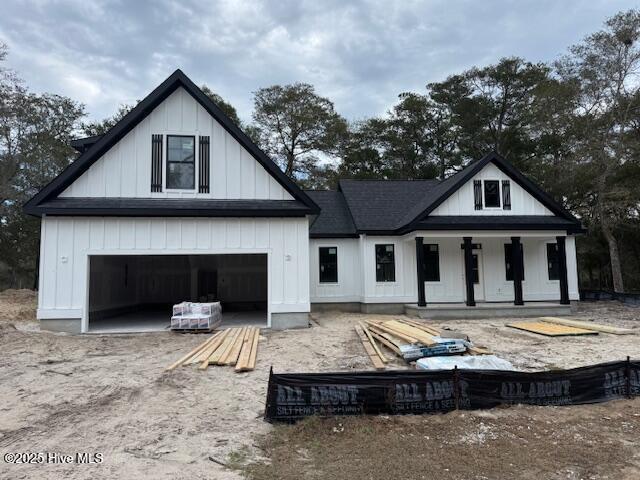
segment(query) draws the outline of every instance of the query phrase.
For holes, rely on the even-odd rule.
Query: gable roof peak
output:
[[[86,171],[112,147],[134,128],[177,89],[181,86],[188,93],[243,147],[259,162],[276,181],[296,199],[302,202],[313,213],[319,213],[319,208],[308,195],[297,186],[293,180],[288,177],[214,102],[178,68],[101,137],[95,143],[88,145],[85,151],[39,192],[24,205],[25,213],[36,215],[44,213],[37,207],[43,202],[54,199]]]
[[[558,202],[522,173],[512,164],[496,151],[492,150],[479,159],[470,163],[454,175],[444,180],[434,189],[436,194],[432,197],[427,197],[410,210],[403,220],[404,229],[409,229],[418,222],[425,218],[463,185],[484,168],[488,163],[492,162],[503,172],[557,216],[574,222],[579,223],[577,219]]]

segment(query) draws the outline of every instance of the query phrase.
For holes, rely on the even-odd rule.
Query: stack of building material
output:
[[[186,302],[182,302],[174,305],[171,320],[171,330],[178,331],[212,331],[219,326],[222,320],[222,311],[220,302],[204,303]]]
[[[430,326],[410,319],[395,319],[386,321],[367,321],[365,326],[371,338],[370,342],[375,346],[376,341],[389,349],[404,360],[410,362],[425,357],[466,354],[475,355],[491,354],[490,350],[484,347],[476,346],[466,339],[466,335],[459,334],[459,332],[452,332],[452,338],[447,336],[448,332]]]
[[[185,366],[198,363],[200,370],[205,370],[210,365],[220,365],[235,366],[235,372],[241,372],[253,370],[256,364],[259,335],[259,327],[239,327],[225,329],[217,332],[200,345],[168,367],[167,371],[172,370],[180,366]]]

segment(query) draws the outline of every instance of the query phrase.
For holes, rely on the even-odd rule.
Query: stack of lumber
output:
[[[634,330],[607,325],[598,324],[593,322],[573,320],[555,317],[541,317],[539,320],[543,322],[548,323],[583,329],[599,332],[617,335],[624,335],[635,334]]]
[[[236,372],[252,371],[256,365],[259,334],[259,327],[239,327],[225,329],[217,332],[201,344],[168,367],[166,371],[174,370],[176,367],[197,364],[200,370],[205,370],[210,365],[219,365],[234,366]]]
[[[376,369],[383,369],[388,361],[377,344],[385,347],[401,358],[407,360],[403,351],[407,345],[418,345],[426,347],[435,347],[441,344],[443,338],[447,338],[447,332],[438,329],[420,322],[409,319],[392,319],[394,320],[380,321],[368,320],[364,323],[360,323],[355,328],[372,363]],[[488,348],[476,346],[469,342],[464,342],[467,346],[465,354],[476,355],[483,355],[492,353]]]

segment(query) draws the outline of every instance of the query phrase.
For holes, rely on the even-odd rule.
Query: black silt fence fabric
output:
[[[376,414],[409,414],[444,413],[457,409],[483,409],[512,404],[555,405],[571,405],[601,402],[640,395],[640,361],[621,361],[561,371],[527,372],[470,370],[426,371],[401,371],[346,373],[270,374],[265,415],[266,420],[290,422],[311,415],[326,416]]]
[[[628,380],[629,394],[631,396],[640,396],[640,361],[631,361],[629,364],[629,376],[628,374],[629,382]]]

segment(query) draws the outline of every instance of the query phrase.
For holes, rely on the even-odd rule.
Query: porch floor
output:
[[[527,302],[520,306],[505,302],[477,302],[476,306],[470,307],[463,303],[429,303],[424,307],[420,307],[416,304],[405,304],[405,315],[426,319],[474,319],[508,317],[531,317],[567,315],[572,315],[572,306],[551,302]]]

